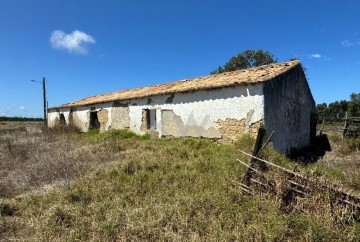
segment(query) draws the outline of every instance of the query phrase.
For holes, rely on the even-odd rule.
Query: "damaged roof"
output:
[[[287,71],[300,64],[298,60],[286,62],[271,64],[252,68],[239,70],[217,74],[182,80],[149,86],[113,92],[92,96],[76,101],[50,108],[48,109],[62,108],[80,106],[116,101],[143,98],[152,96],[200,90],[214,89],[219,88],[263,82],[271,79]]]

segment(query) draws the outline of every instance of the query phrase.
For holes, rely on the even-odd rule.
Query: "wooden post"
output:
[[[250,163],[249,167],[250,166],[245,175],[242,181],[242,183],[248,186],[250,186],[250,182],[257,164],[260,164],[260,168],[261,170],[265,170],[264,165],[265,167],[265,164],[260,162],[252,157]],[[258,132],[255,144],[253,151],[253,156],[256,156],[259,152],[261,149],[263,140],[266,132],[265,128],[261,127],[260,127],[258,131]]]
[[[347,121],[348,117],[347,116],[347,111],[345,114],[345,121],[343,131],[342,138],[344,139],[346,135],[348,127],[348,125],[349,125]]]

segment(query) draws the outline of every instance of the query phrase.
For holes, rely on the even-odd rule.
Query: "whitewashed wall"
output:
[[[99,111],[103,109],[105,109],[109,111],[108,113],[109,117],[108,118],[108,122],[105,127],[105,130],[108,130],[111,120],[111,113],[110,111],[112,106],[107,103],[103,104],[97,104],[92,106],[88,106],[76,107],[74,112],[78,121],[75,125],[83,132],[87,132],[89,129],[89,115],[90,109],[91,107],[95,107],[95,111]],[[59,118],[59,114],[64,114],[66,124],[69,124],[70,120],[69,121],[70,113],[70,108],[62,108],[57,110],[53,109],[48,112],[48,126],[50,127],[54,127],[56,123],[56,119]]]
[[[137,99],[122,101],[120,103],[129,106],[128,110],[130,119],[129,129],[134,132],[140,134],[145,134],[140,130],[142,122],[142,109],[156,109],[156,129],[161,137],[163,130],[164,123],[162,119],[162,110],[172,110],[175,116],[180,118],[185,127],[201,127],[207,130],[211,128],[219,129],[218,121],[227,119],[242,120],[249,119],[249,113],[251,114],[249,124],[263,120],[264,116],[264,108],[263,83],[252,85],[240,86],[217,89],[174,94],[174,96],[168,95],[164,95],[147,98]],[[94,107],[98,111],[104,109],[108,109],[108,121],[103,129],[107,130],[111,128],[112,120],[112,114],[111,110],[114,104],[112,101],[111,103],[99,104],[80,107],[76,107],[76,114],[81,123],[80,127],[83,132],[87,131],[89,126],[89,114],[90,108]],[[50,127],[55,126],[55,120],[59,115],[59,113],[63,113],[68,124],[70,108],[65,108],[57,110],[54,109],[50,110],[48,118]]]

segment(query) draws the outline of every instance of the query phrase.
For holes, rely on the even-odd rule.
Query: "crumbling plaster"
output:
[[[171,136],[178,137],[185,136],[215,138],[222,138],[225,134],[220,132],[222,123],[221,121],[232,120],[242,121],[244,124],[244,129],[254,123],[258,122],[264,118],[264,112],[263,83],[249,85],[230,87],[192,92],[171,94],[139,99],[127,100],[114,103],[113,102],[88,106],[76,107],[73,112],[76,112],[77,118],[81,120],[81,124],[75,123],[83,131],[88,131],[89,113],[92,106],[98,113],[105,109],[107,110],[107,114],[101,115],[103,122],[108,121],[102,124],[102,130],[125,128],[139,134],[144,134],[147,132],[142,129],[143,109],[156,109],[156,129],[160,136]],[[55,119],[59,114],[53,109],[49,114],[49,124],[53,124]],[[68,123],[70,109],[59,110],[59,112],[64,113],[67,123]],[[104,115],[108,115],[106,120]]]
[[[96,105],[77,107],[71,108],[67,108],[56,110],[51,110],[48,113],[48,123],[49,127],[54,127],[57,118],[59,117],[60,113],[64,114],[65,119],[67,124],[75,126],[82,132],[87,132],[89,129],[90,111],[95,111],[100,112],[101,119],[99,122],[103,121],[102,122],[102,126],[101,131],[109,130],[109,128],[111,125],[111,107],[107,104],[96,104]],[[101,110],[106,110],[107,112],[106,116],[101,115]],[[95,110],[91,110],[92,107]],[[105,119],[107,114],[107,120]]]
[[[204,132],[213,129],[219,130],[219,125],[216,121],[230,119],[245,120],[249,111],[253,110],[254,112],[249,122],[251,124],[263,119],[263,106],[262,83],[256,85],[242,86],[184,93],[178,93],[173,96],[170,104],[169,99],[170,95],[152,97],[150,106],[148,103],[148,99],[136,100],[136,106],[130,106],[130,130],[139,133],[143,132],[140,130],[142,117],[142,110],[148,108],[153,108],[157,110],[156,121],[156,126],[160,136],[194,136],[198,137],[203,136]],[[220,138],[219,133],[214,132],[210,132],[213,138]],[[172,111],[175,116],[170,116],[169,111]],[[171,127],[172,131],[168,132]]]
[[[60,110],[59,109],[55,110],[50,110],[48,113],[48,126],[50,127],[54,127],[56,125],[56,121],[60,119],[60,114],[63,114],[65,118],[66,124],[69,124],[69,114],[70,108],[64,108]]]

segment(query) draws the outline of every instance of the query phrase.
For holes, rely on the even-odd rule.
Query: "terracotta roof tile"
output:
[[[134,99],[148,97],[158,95],[168,94],[180,92],[186,92],[198,90],[212,89],[224,87],[248,84],[252,84],[269,80],[283,73],[299,64],[299,61],[295,60],[295,61],[271,64],[253,68],[240,70],[218,74],[211,75],[161,84],[113,92],[89,97],[73,102],[50,108],[49,109],[69,107],[88,105],[107,102]]]

